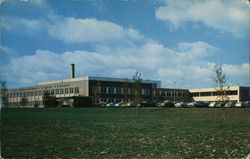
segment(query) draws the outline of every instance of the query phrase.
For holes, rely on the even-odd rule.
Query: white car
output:
[[[181,102],[175,103],[175,107],[186,107],[188,103],[183,101]]]
[[[195,107],[195,103],[193,102],[191,102],[187,104],[187,107]]]
[[[106,103],[106,107],[114,106],[116,105],[112,102],[107,104]]]
[[[244,105],[244,103],[242,102],[237,102],[235,105],[235,107],[243,107]]]
[[[216,103],[217,102],[212,102],[207,106],[211,107],[215,107]]]
[[[114,106],[118,107],[122,105],[124,103],[122,102],[118,103],[114,103],[116,104]]]

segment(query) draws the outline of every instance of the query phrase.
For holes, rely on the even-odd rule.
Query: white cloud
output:
[[[70,63],[76,63],[76,76],[99,76],[120,77],[131,78],[135,71],[139,71],[143,73],[143,79],[157,79],[162,81],[164,87],[174,87],[175,85],[168,79],[176,80],[179,88],[187,88],[210,87],[214,86],[214,82],[211,80],[213,76],[213,68],[215,64],[206,61],[206,57],[210,55],[210,52],[219,50],[215,47],[203,42],[185,43],[180,44],[177,49],[173,49],[167,48],[162,45],[152,41],[133,48],[116,48],[110,47],[105,54],[100,51],[90,52],[81,50],[70,52],[65,52],[61,54],[45,50],[37,50],[35,54],[27,56],[14,58],[10,64],[3,67],[1,71],[2,73],[10,83],[15,83],[18,85],[33,85],[40,81],[55,80],[69,78],[69,67]],[[236,81],[243,85],[246,84],[247,71],[250,64],[234,65],[223,64],[223,67],[232,79],[231,83],[235,83],[236,79],[243,79]],[[200,49],[195,53],[207,55],[205,56],[197,56],[195,61],[193,58],[188,58],[188,56],[194,56],[191,51],[196,47]],[[183,54],[185,54],[185,58],[183,60]]]
[[[1,28],[5,28],[5,29],[17,31],[21,32],[30,33],[34,33],[49,25],[44,21],[40,20],[28,19],[21,18],[7,17],[2,17],[0,18],[1,24]]]
[[[244,0],[230,0],[226,1],[220,0],[215,0],[203,1],[195,0],[193,1],[166,1],[166,6],[160,7],[156,10],[155,14],[158,19],[166,21],[173,24],[176,27],[178,27],[184,22],[190,21],[195,22],[201,22],[205,25],[212,28],[217,29],[223,32],[231,32],[234,36],[239,37],[247,36],[249,29],[249,13],[250,15],[249,5],[246,4]]]
[[[139,40],[143,39],[143,36],[136,30],[130,28],[126,29],[114,23],[106,21],[102,21],[94,19],[95,18],[87,19],[77,19],[70,17],[72,18],[65,18],[52,25],[49,29],[48,32],[52,37],[62,40],[67,43],[73,43],[94,42],[112,41],[121,40]]]
[[[230,76],[239,75],[237,76],[245,75],[245,76],[249,75],[250,65],[250,64],[246,63],[244,63],[240,65],[224,64],[222,65],[224,71],[226,71],[224,72]]]

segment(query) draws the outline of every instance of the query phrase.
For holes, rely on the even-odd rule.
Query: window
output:
[[[218,92],[213,92],[213,96],[218,96],[223,94],[225,92],[216,91]]]
[[[46,92],[46,90],[43,90],[43,94],[47,93]]]
[[[30,92],[27,92],[27,96],[29,97],[30,96]]]
[[[114,88],[112,87],[108,87],[108,93],[113,94],[114,92]]]
[[[154,96],[159,96],[159,91],[154,91]]]
[[[155,88],[158,86],[156,84],[152,84],[152,87]]]
[[[129,88],[128,90],[128,94],[133,94],[134,90],[135,89]]]
[[[59,89],[56,89],[56,94],[59,94]]]
[[[51,90],[50,93],[52,95],[54,95],[54,90]]]
[[[160,96],[165,96],[165,91],[160,91]]]
[[[179,91],[177,96],[180,97],[181,97],[182,93],[180,92]]]
[[[195,97],[199,96],[199,92],[194,92],[196,93],[191,93],[191,97]]]
[[[201,91],[200,96],[211,96],[212,94],[212,92],[202,92]]]
[[[35,96],[38,96],[38,91],[35,91]]]
[[[68,88],[65,88],[65,94],[68,94]]]
[[[60,94],[64,94],[64,89],[60,89]]]
[[[74,92],[73,88],[70,88],[70,93],[74,93]]]
[[[148,89],[144,88],[142,90],[142,95],[148,95]]]
[[[184,97],[185,93],[184,95],[184,92],[181,92],[181,96]]]
[[[171,92],[167,92],[167,96],[170,97],[171,96]]]
[[[105,87],[101,87],[101,93],[107,93],[107,88]]]
[[[75,87],[75,93],[79,93],[79,87]]]
[[[42,95],[42,91],[40,89],[39,94],[40,97]]]
[[[118,87],[117,89],[116,87],[116,92],[117,94],[121,94],[122,92],[120,87]]]
[[[238,93],[238,91],[236,90],[234,91],[226,91],[226,95],[237,95]]]

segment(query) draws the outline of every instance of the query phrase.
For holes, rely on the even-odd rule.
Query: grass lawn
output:
[[[5,108],[1,110],[1,153],[3,158],[107,158],[191,158],[242,158],[247,156],[250,152],[250,109],[226,109],[226,121],[221,120],[221,109],[205,108],[141,108],[137,109],[131,108],[67,108],[21,109],[15,108],[9,109]]]

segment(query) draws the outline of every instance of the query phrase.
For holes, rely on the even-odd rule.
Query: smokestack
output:
[[[75,65],[73,64],[71,64],[71,68],[70,73],[71,78],[75,78]]]

